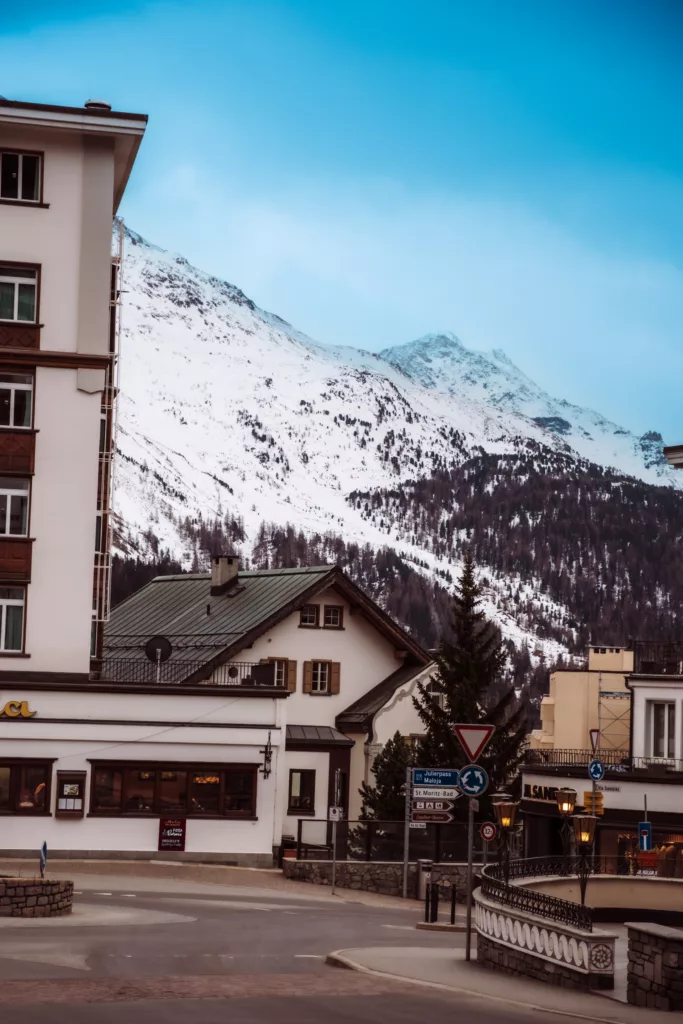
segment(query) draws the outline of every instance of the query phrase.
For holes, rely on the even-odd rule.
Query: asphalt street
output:
[[[266,889],[149,880],[80,878],[74,918],[42,928],[0,918],[0,1014],[3,1024],[201,1024],[276,1024],[320,1024],[360,1024],[390,1021],[399,1024],[420,1024],[435,1017],[488,1024],[541,1019],[533,1010],[526,1013],[468,996],[456,996],[331,967],[324,963],[328,952],[358,945],[415,946],[417,910],[355,904],[317,895],[285,894]],[[462,946],[464,936],[421,933],[420,946]]]

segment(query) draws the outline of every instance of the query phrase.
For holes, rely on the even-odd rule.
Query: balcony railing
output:
[[[277,683],[275,663],[256,663],[236,662],[220,665],[211,669],[207,662],[194,659],[171,659],[158,665],[144,658],[110,658],[105,655],[99,669],[91,672],[91,679],[119,683],[202,686],[284,688],[284,682]]]
[[[29,538],[0,536],[0,583],[25,582],[31,582],[32,553],[33,540]]]
[[[35,431],[23,429],[0,428],[0,474],[23,474],[30,475],[34,473],[35,444]]]
[[[634,653],[634,673],[658,675],[662,674],[673,675],[683,675],[683,641],[635,641],[633,645]]]
[[[606,766],[606,775],[613,776],[627,772],[641,772],[646,771],[652,775],[683,771],[683,761],[672,758],[629,756],[626,752],[614,750],[603,750],[597,751],[572,749],[566,750],[552,750],[530,749],[525,752],[524,764],[529,767],[556,769],[578,768],[585,769],[594,758],[599,760]]]
[[[8,348],[21,349],[40,349],[40,336],[41,324],[10,321],[0,322],[0,349]]]

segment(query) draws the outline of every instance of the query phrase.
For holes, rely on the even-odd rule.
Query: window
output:
[[[30,428],[32,421],[32,402],[33,380],[31,375],[7,374],[0,374],[0,426],[5,426],[23,428]]]
[[[327,693],[329,688],[330,666],[330,662],[324,662],[314,661],[312,664],[312,675],[311,692]]]
[[[305,627],[317,627],[319,624],[319,605],[305,605],[301,607],[300,616],[300,626]]]
[[[441,710],[445,710],[445,694],[441,683],[432,677],[427,683],[425,688],[432,700]]]
[[[339,629],[343,628],[343,606],[329,605],[324,606],[324,628],[334,628]]]
[[[281,687],[285,687],[287,684],[287,660],[274,659],[275,672],[274,685]]]
[[[673,759],[675,755],[675,703],[665,703],[651,702],[651,756],[657,758],[668,758]]]
[[[90,814],[113,814],[159,816],[197,816],[202,817],[253,818],[256,814],[257,767],[253,765],[241,765],[225,767],[178,765],[153,766],[122,764],[98,764],[93,766]]]
[[[11,477],[0,477],[0,535],[27,536],[28,528],[28,513],[29,481]]]
[[[23,647],[23,634],[24,602],[25,592],[23,587],[0,587],[0,651],[21,651]]]
[[[41,196],[41,158],[40,154],[6,151],[0,151],[0,198],[28,202],[40,202]]]
[[[0,265],[0,320],[9,321],[36,322],[37,297],[37,270],[23,267]]]
[[[315,814],[315,780],[316,774],[315,770],[290,770],[289,787],[288,814]]]
[[[50,812],[50,784],[52,769],[51,762],[12,761],[0,763],[0,813],[11,814],[44,814]]]

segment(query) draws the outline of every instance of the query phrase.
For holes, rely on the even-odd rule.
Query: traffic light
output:
[[[586,813],[598,816],[604,816],[603,795],[601,792],[597,791],[594,794],[591,790],[584,792],[584,806]]]

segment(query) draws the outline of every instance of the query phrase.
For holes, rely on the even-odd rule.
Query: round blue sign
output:
[[[595,759],[589,764],[588,771],[589,776],[593,781],[597,782],[601,781],[605,775],[605,766],[599,759]]]
[[[484,793],[488,787],[489,783],[489,778],[487,772],[479,765],[474,764],[464,767],[460,772],[459,788],[467,796],[475,797]]]

